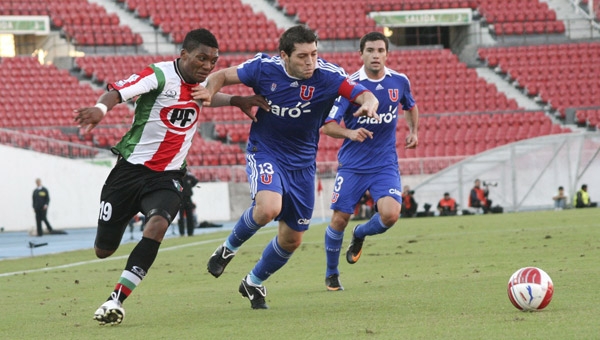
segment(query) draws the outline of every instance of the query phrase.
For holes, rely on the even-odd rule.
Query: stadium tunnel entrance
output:
[[[434,26],[432,27],[400,27],[389,29],[392,33],[389,37],[390,42],[398,46],[413,46],[440,45],[446,48],[450,48],[450,36],[451,27]]]
[[[471,8],[455,8],[453,9],[417,10],[401,11],[394,11],[372,12],[369,15],[378,25],[384,27],[384,34],[389,38],[390,42],[398,46],[422,46],[433,45],[442,46],[445,48],[451,48],[454,40],[459,40],[463,35],[469,31],[469,27],[473,22],[473,12]]]

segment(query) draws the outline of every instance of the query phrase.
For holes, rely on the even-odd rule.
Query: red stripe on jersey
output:
[[[358,93],[353,97],[352,98],[352,93],[356,85],[357,84],[347,78],[344,82],[342,82],[338,90],[338,94],[343,97],[348,99],[352,102],[361,94],[367,90],[362,91]]]
[[[193,101],[192,94],[192,88],[198,86],[197,84],[191,84],[183,83],[183,81],[180,87],[180,95],[179,100],[182,101]]]
[[[112,83],[108,84],[107,87],[108,90],[118,90],[124,88],[129,87],[137,83],[142,79],[154,73],[154,70],[150,67],[146,67],[140,72],[132,75],[127,79]]]
[[[151,159],[143,164],[154,171],[164,171],[167,166],[179,152],[184,142],[185,138],[185,134],[177,134],[167,131],[164,139],[161,143],[158,149],[155,153],[152,159]]]

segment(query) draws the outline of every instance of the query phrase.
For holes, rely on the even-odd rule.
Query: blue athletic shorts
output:
[[[354,213],[356,205],[367,190],[369,190],[375,204],[379,198],[387,196],[392,197],[401,204],[402,202],[402,189],[400,175],[397,169],[391,168],[385,168],[377,172],[369,173],[359,173],[349,170],[339,169],[336,176],[331,202],[330,209],[339,211],[350,214]]]
[[[279,215],[274,219],[277,221],[283,220],[291,229],[298,231],[305,231],[308,229],[313,212],[315,198],[314,193],[316,165],[305,168],[296,170],[286,168],[278,163],[276,159],[267,153],[262,152],[260,153],[250,153],[246,154],[246,171],[250,186],[251,196],[253,200],[258,192],[264,190],[276,192],[282,195],[282,209]]]

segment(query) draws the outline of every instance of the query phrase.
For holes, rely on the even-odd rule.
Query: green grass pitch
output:
[[[133,244],[124,245],[110,259],[96,260],[92,250],[0,261],[0,291],[3,310],[0,333],[4,339],[388,339],[598,339],[599,296],[596,290],[600,277],[598,268],[600,228],[600,209],[584,209],[471,216],[402,219],[386,234],[366,238],[361,260],[353,266],[345,262],[344,254],[354,222],[348,227],[340,261],[341,281],[345,288],[343,292],[327,292],[324,285],[325,259],[323,245],[324,225],[314,225],[304,234],[304,242],[285,267],[266,281],[268,310],[252,310],[248,300],[242,298],[237,291],[240,282],[261,255],[263,247],[275,234],[276,228],[264,228],[245,244],[220,278],[216,279],[206,272],[206,261],[226,236],[226,232],[165,240],[157,259],[146,278],[125,303],[126,314],[122,325],[101,327],[92,318],[93,312],[107,298],[120,274]],[[546,271],[555,283],[553,302],[543,311],[530,313],[519,311],[511,305],[506,292],[508,279],[513,272],[524,266],[537,266]]]

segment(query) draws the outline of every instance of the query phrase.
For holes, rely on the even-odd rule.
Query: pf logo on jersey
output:
[[[198,118],[200,109],[196,102],[190,102],[163,108],[160,112],[160,118],[167,127],[179,131],[185,131],[194,127],[198,120]]]

